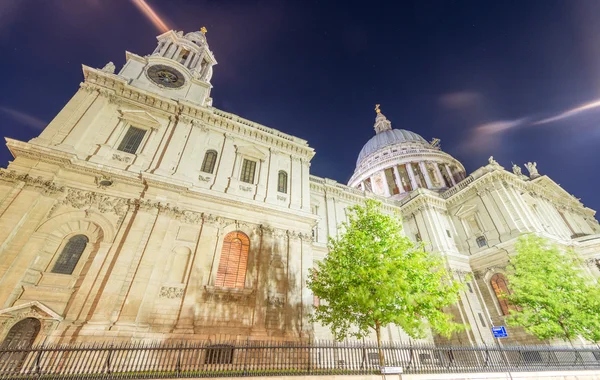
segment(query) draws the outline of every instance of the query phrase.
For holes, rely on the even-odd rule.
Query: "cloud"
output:
[[[561,113],[555,116],[543,119],[532,123],[532,125],[541,125],[568,118],[589,110],[591,110],[600,107],[600,100],[595,100],[593,101],[574,108]]]
[[[439,99],[441,105],[449,109],[459,109],[472,107],[477,105],[482,99],[482,95],[476,92],[470,91],[460,91],[442,95]]]
[[[23,125],[31,128],[37,130],[42,130],[46,127],[48,123],[36,117],[22,112],[11,108],[0,106],[0,111],[8,116],[17,122]]]
[[[526,126],[527,118],[519,118],[521,119],[495,121],[482,124],[476,127],[472,130],[470,138],[466,141],[465,148],[478,152],[481,151],[490,150],[498,146],[501,141],[502,134],[509,130]]]

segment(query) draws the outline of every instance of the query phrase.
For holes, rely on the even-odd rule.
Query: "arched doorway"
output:
[[[39,320],[35,318],[27,318],[18,322],[11,328],[3,342],[2,346],[6,348],[27,348],[31,347],[41,328],[41,324]]]
[[[19,371],[29,353],[26,351],[20,351],[29,349],[33,344],[41,328],[41,324],[39,320],[35,318],[26,318],[15,324],[9,331],[1,346],[4,351],[0,358],[0,366],[6,371]],[[18,349],[18,351],[10,351],[13,350]]]

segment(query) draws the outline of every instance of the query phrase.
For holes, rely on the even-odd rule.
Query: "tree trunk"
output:
[[[380,325],[378,321],[375,322],[376,326],[375,327],[377,339],[377,344],[379,356],[379,359],[380,367],[384,367],[384,357],[383,352],[381,346],[381,338]]]

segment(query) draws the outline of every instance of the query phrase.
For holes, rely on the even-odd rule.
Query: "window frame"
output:
[[[250,254],[250,239],[247,234],[239,230],[235,230],[228,233],[222,238],[221,243],[219,259],[214,278],[214,286],[225,289],[239,289],[241,290],[246,288],[246,281],[248,277],[248,270],[250,262],[249,258]],[[227,285],[228,281],[229,267],[230,263],[237,263],[237,268],[235,271],[235,278],[233,287]],[[238,254],[231,254],[232,246],[236,239],[240,240],[240,246]],[[242,267],[244,272],[239,272]],[[245,259],[245,263],[242,263],[242,259]],[[223,261],[225,258],[226,262]]]
[[[257,161],[249,158],[242,158],[242,164],[240,170],[239,182],[250,184],[248,185],[255,185],[256,183],[256,175]],[[245,179],[246,165],[247,161],[249,163],[253,163],[252,173],[252,177],[251,181],[246,181]]]
[[[284,194],[288,194],[288,176],[287,172],[283,170],[279,170],[278,172],[277,183],[277,191],[280,193]],[[283,180],[282,182],[282,178],[283,176]]]
[[[120,137],[119,137],[118,141],[115,145],[115,150],[119,152],[132,155],[136,155],[141,153],[146,142],[150,134],[151,130],[142,126],[136,125],[130,124],[132,123],[127,123],[124,127]],[[145,132],[141,139],[134,152],[134,153],[124,150],[120,149],[127,136],[127,134],[132,128]]]
[[[204,173],[210,174],[214,174],[218,157],[218,153],[216,150],[212,149],[208,149],[205,153],[202,163],[200,171]],[[214,158],[210,166],[210,171],[206,170],[205,166],[207,166],[207,160],[209,156],[209,154],[214,154]]]
[[[510,316],[510,309],[517,310],[515,306],[509,303],[509,301],[505,298],[501,298],[498,291],[503,291],[501,284],[499,282],[500,279],[504,285],[505,291],[507,295],[511,294],[507,278],[503,273],[498,272],[492,275],[489,280],[489,284],[491,288],[492,293],[496,300],[497,305],[499,309],[501,316]]]
[[[489,247],[487,240],[488,239],[484,236],[479,236],[477,237],[476,237],[475,241],[479,249],[480,248]],[[482,242],[483,242],[483,245],[479,243]]]
[[[60,245],[56,251],[53,260],[49,264],[47,268],[46,272],[53,275],[68,276],[72,276],[76,275],[80,272],[82,264],[86,261],[91,248],[90,247],[90,237],[85,234],[81,233],[74,233],[64,237]],[[71,240],[77,236],[84,236],[87,240],[84,248],[81,252],[78,259],[71,272],[72,273],[63,273],[54,271],[66,247]]]

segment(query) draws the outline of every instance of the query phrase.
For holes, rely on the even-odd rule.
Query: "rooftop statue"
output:
[[[530,176],[532,179],[540,176],[537,169],[537,163],[535,162],[527,162],[525,165],[525,166],[529,172]]]

